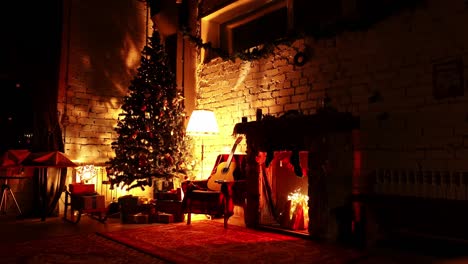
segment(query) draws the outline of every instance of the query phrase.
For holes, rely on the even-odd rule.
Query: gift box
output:
[[[147,204],[143,204],[139,205],[139,212],[146,214],[155,214],[156,212],[156,208],[155,204],[149,203]]]
[[[180,188],[166,192],[157,192],[155,198],[158,200],[169,200],[180,201],[182,200],[181,193],[181,189]]]
[[[95,194],[96,193],[94,184],[88,184],[76,183],[74,184],[69,184],[69,190],[72,194],[77,195]]]
[[[82,195],[78,196],[75,196],[75,198],[77,203],[75,208],[86,209],[84,210],[91,209],[104,209],[105,207],[105,196],[103,195]]]
[[[150,217],[146,214],[139,213],[134,215],[133,216],[133,222],[136,224],[148,224],[149,218]]]
[[[151,213],[148,215],[148,219],[149,223],[157,223],[159,222],[158,213],[154,212],[155,213]]]
[[[174,216],[172,214],[162,213],[158,213],[158,222],[161,223],[173,223],[174,221]]]
[[[133,223],[133,215],[142,212],[140,211],[139,202],[139,197],[131,195],[126,195],[118,198],[118,202],[120,209],[120,213],[121,223]]]
[[[182,203],[181,201],[167,200],[157,200],[156,203],[156,209],[158,212],[162,212],[173,215],[173,220],[176,222],[180,222],[184,221],[184,214],[182,208]]]

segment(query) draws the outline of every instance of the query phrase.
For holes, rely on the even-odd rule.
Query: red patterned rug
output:
[[[146,227],[98,234],[154,256],[175,263],[262,263],[327,263],[334,264],[354,262],[363,256],[359,252],[353,250],[320,243],[310,240],[282,234],[250,229],[234,225],[230,225],[228,229],[224,229],[222,223],[207,220],[194,222],[190,225],[183,223],[163,225],[154,225]]]
[[[17,243],[4,243],[0,244],[0,263],[10,264],[15,263],[46,264],[73,264],[83,263],[101,264],[99,263],[112,264],[136,263],[143,264],[162,264],[167,262],[125,246],[97,235],[89,234],[71,235],[52,237],[47,239],[33,240]]]

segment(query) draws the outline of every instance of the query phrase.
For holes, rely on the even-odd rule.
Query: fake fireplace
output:
[[[259,224],[265,226],[303,233],[308,233],[309,217],[308,170],[308,151],[299,151],[299,157],[300,173],[296,174],[295,169],[291,162],[292,151],[275,151],[273,159],[267,168],[265,163],[266,159],[266,152],[261,152],[258,159],[260,170],[259,182],[260,194],[259,203],[260,215]]]
[[[245,135],[247,145],[246,168],[246,203],[244,211],[244,219],[247,227],[269,227],[286,231],[303,233],[316,238],[335,239],[338,233],[342,233],[339,226],[350,228],[352,224],[348,213],[344,213],[349,207],[347,201],[353,190],[353,182],[360,174],[360,153],[358,148],[359,136],[359,119],[348,113],[337,112],[332,109],[320,109],[315,115],[303,115],[298,113],[286,114],[280,117],[262,116],[256,121],[237,123],[234,128],[233,135],[241,134]]]

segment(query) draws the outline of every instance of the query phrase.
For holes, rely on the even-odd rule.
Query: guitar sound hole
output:
[[[226,173],[230,170],[229,169],[225,167],[225,168],[222,169],[222,173]]]

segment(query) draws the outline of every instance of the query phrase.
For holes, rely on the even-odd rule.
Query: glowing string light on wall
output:
[[[94,165],[85,165],[77,168],[77,182],[83,183],[87,183],[91,180],[95,178],[97,174],[97,171]]]

